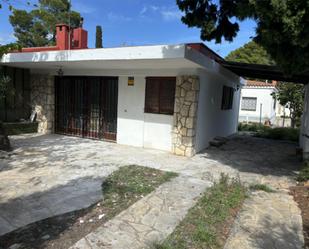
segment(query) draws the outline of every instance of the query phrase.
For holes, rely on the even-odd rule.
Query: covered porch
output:
[[[220,57],[216,57],[216,61],[220,64],[225,68],[229,70],[242,77],[246,77],[262,79],[269,80],[276,80],[286,82],[291,82],[295,84],[303,84],[305,89],[304,109],[301,121],[300,134],[299,141],[299,145],[302,150],[304,160],[309,159],[309,83],[309,70],[303,72],[298,74],[291,75],[287,75],[281,70],[276,66],[263,65],[243,63],[233,62],[226,61]]]

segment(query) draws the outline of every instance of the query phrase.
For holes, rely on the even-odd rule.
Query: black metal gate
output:
[[[117,126],[117,111],[118,89],[118,77],[85,77],[65,76],[63,77],[57,77],[55,84],[55,104],[56,108],[55,113],[55,132],[61,134],[77,136],[98,139],[116,140]]]

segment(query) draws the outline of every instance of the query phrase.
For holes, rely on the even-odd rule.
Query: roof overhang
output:
[[[235,80],[239,81],[239,76],[222,67],[215,60],[186,44],[178,45],[160,45],[146,46],[124,47],[112,48],[92,49],[49,51],[22,53],[10,53],[3,56],[0,64],[9,66],[27,68],[42,72],[50,71],[54,74],[60,68],[67,70],[101,70],[105,71],[126,70],[139,70],[148,69],[155,70],[182,69],[207,70],[210,72],[217,73],[230,80]]]
[[[219,63],[225,68],[229,70],[242,77],[247,77],[261,79],[275,80],[289,82],[300,83],[305,84],[309,83],[309,71],[301,73],[302,74],[288,75],[284,74],[277,66],[264,65],[254,64],[241,63],[237,62],[233,62],[222,60],[217,60],[218,64]]]
[[[142,46],[140,47],[131,47],[111,48],[93,49],[71,50],[36,52],[22,53],[11,53],[4,55],[1,62],[5,65],[17,67],[22,67],[32,69],[47,69],[55,67],[60,67],[76,69],[92,69],[139,68],[156,67],[156,61],[160,63],[163,68],[169,64],[170,67],[179,66],[179,63],[186,64],[184,55],[185,53],[185,46]],[[174,62],[175,64],[169,63]]]

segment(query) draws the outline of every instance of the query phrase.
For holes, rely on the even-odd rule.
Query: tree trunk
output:
[[[0,122],[0,150],[6,151],[10,151],[11,149],[10,142],[7,134],[6,133],[6,132],[1,121]]]

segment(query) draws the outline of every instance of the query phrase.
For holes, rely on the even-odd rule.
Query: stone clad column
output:
[[[306,86],[305,84],[305,89],[304,108],[303,113],[301,126],[300,133],[300,146],[303,150],[303,158],[304,160],[308,160],[309,158],[309,84],[307,84]]]
[[[198,106],[199,86],[199,80],[198,76],[192,76],[186,75],[177,77],[176,86],[175,102],[174,115],[173,136],[172,147],[172,152],[177,155],[185,156],[190,157],[196,154],[195,148],[196,134],[197,110]]]
[[[46,75],[33,74],[31,77],[31,101],[32,109],[36,111],[37,115],[36,120],[38,123],[38,132],[44,134],[54,133],[54,118],[55,104],[54,81],[54,76]]]

